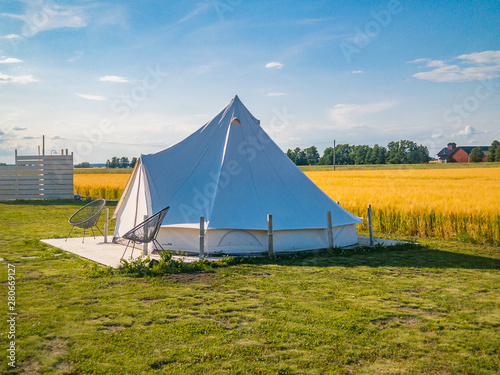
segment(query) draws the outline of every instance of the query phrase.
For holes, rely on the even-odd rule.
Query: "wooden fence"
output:
[[[29,199],[73,199],[73,155],[47,155],[25,156],[18,156],[16,151],[15,162],[15,166],[4,166],[0,167],[0,200]]]

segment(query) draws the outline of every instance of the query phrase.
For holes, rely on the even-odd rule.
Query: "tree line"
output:
[[[489,152],[486,158],[486,162],[500,162],[500,143],[498,140],[494,140],[489,148]],[[484,160],[485,155],[481,147],[478,146],[471,150],[469,157],[471,162],[480,162]]]
[[[135,157],[132,158],[130,162],[127,157],[117,157],[115,156],[111,158],[111,160],[108,159],[105,164],[106,168],[129,168],[127,167],[133,168],[137,162],[137,158]]]
[[[409,140],[403,140],[399,141],[393,141],[388,144],[387,147],[376,145],[372,147],[365,145],[358,145],[340,144],[335,147],[335,165],[342,165],[365,164],[413,164],[428,163],[430,160],[428,148]],[[303,150],[297,147],[294,150],[288,149],[286,155],[297,165],[333,165],[334,147],[329,147],[324,150],[323,156],[320,157],[318,150],[314,145]]]

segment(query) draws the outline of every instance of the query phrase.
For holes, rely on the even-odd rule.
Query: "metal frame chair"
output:
[[[148,243],[153,242],[154,245],[162,250],[164,250],[160,244],[156,239],[159,230],[164,218],[168,211],[170,207],[168,206],[161,210],[156,213],[123,235],[122,238],[129,240],[122,256],[123,259],[130,243],[133,242],[132,251],[130,256],[132,259],[134,248],[136,243]]]
[[[84,241],[86,230],[90,228],[95,239],[95,237],[93,229],[94,225],[104,237],[103,234],[96,224],[100,216],[100,215],[106,204],[106,199],[97,199],[87,204],[81,208],[72,215],[68,221],[72,226],[70,231],[66,239],[66,242],[75,226],[84,229],[84,235],[82,240],[82,244]]]

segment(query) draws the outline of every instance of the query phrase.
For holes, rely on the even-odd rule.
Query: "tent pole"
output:
[[[329,248],[332,249],[334,244],[333,243],[333,237],[332,224],[332,220],[331,211],[327,211],[327,220],[328,236],[328,240]]]
[[[199,256],[200,260],[203,260],[204,256],[204,247],[205,237],[204,222],[204,218],[202,215],[200,218],[200,233],[199,252]]]
[[[272,215],[268,214],[270,215],[267,215],[268,227],[268,254],[271,258],[273,255],[273,250],[274,252],[273,245],[273,230]]]
[[[369,229],[370,243],[369,241],[370,246],[374,246],[373,230],[372,215],[372,211],[371,204],[369,204],[368,209],[368,221]]]

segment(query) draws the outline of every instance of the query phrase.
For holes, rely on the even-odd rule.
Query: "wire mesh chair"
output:
[[[66,239],[66,242],[75,226],[84,229],[84,235],[82,241],[84,244],[85,233],[87,229],[91,229],[94,237],[95,238],[93,227],[96,227],[103,236],[103,234],[96,224],[104,207],[105,207],[106,201],[105,199],[99,199],[91,202],[81,208],[72,215],[68,221],[72,226],[70,231]]]
[[[135,227],[123,235],[122,238],[129,240],[122,256],[123,259],[130,243],[131,242],[135,243],[132,247],[131,258],[133,255],[134,248],[136,243],[148,243],[153,242],[157,251],[158,249],[164,250],[160,244],[156,239],[159,230],[164,218],[168,211],[170,207],[169,206],[159,211],[146,220],[139,224]]]

